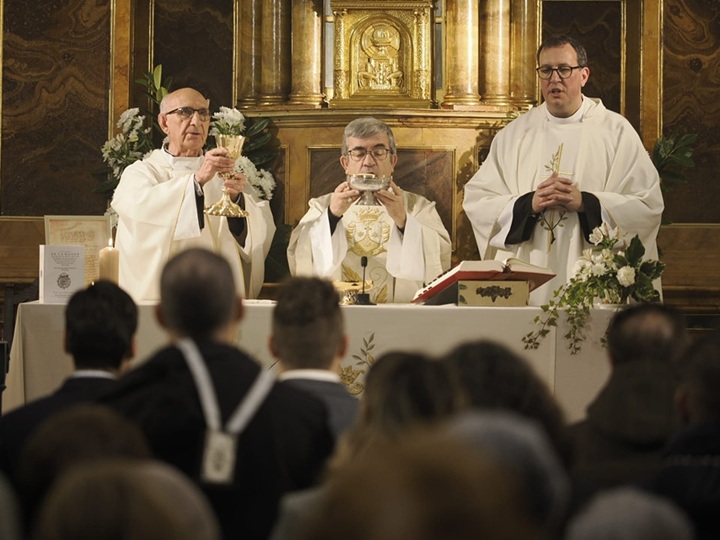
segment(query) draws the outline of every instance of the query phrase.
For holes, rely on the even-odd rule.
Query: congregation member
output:
[[[21,501],[26,530],[31,538],[36,521],[38,511],[49,491],[58,479],[76,467],[108,459],[120,458],[140,461],[150,459],[151,455],[148,443],[137,425],[108,407],[94,403],[84,403],[59,412],[43,422],[29,438],[18,461],[17,474],[18,493]]]
[[[371,298],[374,303],[410,302],[416,291],[451,266],[451,241],[433,202],[420,195],[403,190],[392,180],[386,189],[381,189],[373,194],[380,206],[357,205],[361,193],[344,180],[331,193],[309,200],[309,209],[292,233],[287,252],[290,271],[294,275],[315,275],[333,280],[356,282],[362,280],[365,273],[372,281]],[[346,174],[372,174],[379,177],[392,175],[398,160],[395,138],[389,126],[373,117],[355,119],[346,126],[343,137],[340,162]]]
[[[608,355],[611,366],[610,377],[587,408],[585,419],[571,426],[570,431],[574,446],[574,461],[573,474],[580,491],[586,495],[598,490],[641,481],[649,477],[660,468],[662,450],[679,425],[679,417],[675,409],[674,400],[678,374],[678,363],[685,352],[689,340],[684,317],[676,309],[660,304],[647,303],[633,305],[617,313],[610,322],[607,334]]]
[[[371,366],[367,375],[358,418],[339,440],[334,453],[328,464],[323,484],[314,488],[287,494],[282,499],[279,517],[270,540],[299,540],[313,513],[323,504],[327,494],[327,480],[345,470],[366,454],[378,440],[390,440],[399,442],[415,428],[436,426],[465,408],[467,401],[456,375],[450,366],[419,353],[394,351],[380,355]]]
[[[582,90],[590,76],[586,51],[580,43],[570,36],[552,36],[544,40],[537,52],[537,70],[544,102],[511,122],[493,139],[488,156],[465,187],[463,208],[472,224],[481,258],[502,260],[515,257],[553,270],[557,275],[549,284],[531,293],[530,304],[541,305],[550,299],[554,290],[572,277],[574,265],[584,250],[591,247],[589,236],[595,227],[605,224],[612,228],[618,227],[629,238],[637,234],[645,247],[647,258],[657,258],[656,239],[664,206],[658,174],[636,131],[626,119],[605,107],[601,100],[584,96]]]
[[[217,521],[205,497],[190,480],[176,469],[160,462],[115,459],[99,461],[76,467],[61,478],[48,494],[47,499],[40,510],[33,540],[92,540],[116,538],[134,538],[146,540],[218,540],[220,536]]]
[[[219,520],[224,538],[258,540],[267,538],[276,517],[278,500],[285,492],[311,487],[332,450],[333,441],[328,425],[328,415],[323,403],[313,396],[284,384],[276,384],[272,371],[262,369],[258,362],[233,345],[243,313],[242,298],[237,294],[231,265],[220,255],[201,248],[190,248],[176,255],[168,261],[161,275],[161,299],[156,312],[159,323],[167,331],[170,343],[122,379],[115,390],[103,400],[139,425],[156,457],[176,467],[196,481],[208,498]]]
[[[691,346],[681,365],[681,376],[675,399],[682,425],[663,451],[661,467],[642,487],[677,504],[688,516],[694,524],[696,540],[707,540],[720,538],[720,523],[717,517],[717,510],[720,506],[720,393],[720,335],[712,334],[701,338]]]
[[[109,281],[100,281],[72,295],[65,309],[64,350],[72,356],[74,371],[54,393],[31,402],[0,417],[0,468],[14,483],[18,461],[27,440],[43,422],[58,412],[81,403],[94,401],[97,397],[114,386],[119,375],[127,369],[134,354],[136,332],[138,321],[138,309],[131,297],[121,288]]]
[[[330,281],[314,277],[294,277],[285,281],[278,291],[272,317],[272,330],[269,342],[270,350],[277,361],[278,379],[286,384],[310,393],[322,400],[328,410],[331,431],[336,438],[346,431],[357,416],[359,401],[347,391],[339,376],[340,364],[347,350],[348,341],[338,293]]]
[[[330,479],[327,485],[327,496],[322,499],[313,513],[307,516],[308,525],[298,530],[298,540],[333,540],[337,539],[388,540],[540,540],[549,539],[526,512],[517,475],[503,464],[467,444],[436,430],[418,431],[409,430],[400,438],[374,440],[364,453]]]
[[[535,421],[510,411],[496,410],[492,411],[469,411],[450,419],[446,424],[447,433],[471,445],[481,453],[490,456],[516,474],[520,483],[520,495],[524,505],[524,512],[551,538],[560,538],[564,529],[570,506],[571,492],[569,475],[541,425]]]
[[[275,227],[268,202],[259,198],[243,173],[234,172],[235,162],[221,146],[204,152],[211,118],[208,99],[195,89],[183,88],[166,95],[161,102],[157,122],[167,137],[163,146],[125,168],[112,200],[112,208],[119,214],[116,245],[120,253],[119,282],[137,301],[157,301],[159,297],[159,277],[163,266],[171,256],[188,247],[203,247],[223,255],[230,263],[238,290],[245,298],[257,298],[264,280],[264,263],[275,231]],[[204,214],[204,208],[221,199],[223,184],[232,199],[249,213],[248,218],[229,218]],[[220,178],[218,173],[233,173],[226,181]]]
[[[631,487],[623,487],[606,490],[596,495],[569,523],[565,540],[612,540],[621,539],[644,540],[695,540],[692,525],[683,511],[666,499],[646,493]]]
[[[479,340],[460,344],[445,355],[444,360],[452,365],[459,375],[459,379],[470,400],[471,407],[478,411],[502,411],[511,412],[534,421],[543,429],[564,467],[569,467],[572,460],[572,450],[565,418],[560,406],[545,382],[539,377],[527,360],[502,344],[488,340]]]

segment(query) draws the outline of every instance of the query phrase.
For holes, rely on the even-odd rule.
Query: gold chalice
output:
[[[373,174],[367,173],[358,173],[356,174],[349,174],[346,179],[350,187],[361,192],[361,195],[357,202],[358,205],[375,206],[379,206],[380,204],[373,195],[373,193],[382,189],[387,189],[393,177],[387,176],[379,177]]]
[[[221,199],[210,207],[205,209],[205,213],[209,215],[239,218],[247,217],[249,214],[238,205],[232,201],[223,184]],[[236,160],[240,157],[245,139],[244,136],[219,134],[215,136],[217,146],[227,149],[229,157]],[[230,177],[233,173],[220,173],[219,176],[224,180]]]

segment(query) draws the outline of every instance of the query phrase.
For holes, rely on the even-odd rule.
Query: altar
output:
[[[557,398],[569,422],[584,418],[586,405],[593,399],[609,375],[609,364],[601,340],[612,312],[605,310],[593,310],[587,326],[588,338],[579,354],[571,355],[563,336],[567,330],[562,317],[558,327],[553,328],[537,350],[525,350],[521,338],[536,327],[532,321],[540,312],[540,308],[528,307],[509,308],[457,306],[453,305],[427,306],[393,304],[373,306],[342,306],[349,338],[349,349],[342,363],[341,379],[355,396],[362,393],[365,374],[376,358],[384,353],[395,350],[417,351],[436,356],[449,352],[452,348],[468,340],[490,339],[503,343],[526,358]],[[7,388],[2,396],[2,407],[5,412],[53,391],[73,369],[71,357],[63,352],[64,305],[30,302],[19,304],[7,378]],[[275,363],[268,348],[273,302],[246,300],[245,313],[237,338],[237,344],[267,368],[272,369]],[[155,349],[166,343],[166,336],[154,318],[154,304],[144,303],[139,305],[139,328],[136,337],[135,364],[142,363]]]

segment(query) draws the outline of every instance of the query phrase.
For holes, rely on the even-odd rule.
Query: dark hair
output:
[[[132,459],[146,459],[151,457],[151,452],[147,442],[139,427],[117,412],[105,406],[94,404],[80,404],[56,413],[39,425],[28,439],[19,458],[17,470],[18,487],[26,513],[27,519],[31,521],[39,504],[52,484],[65,472],[76,466],[111,457],[124,457]]]
[[[109,281],[100,281],[75,293],[70,299],[65,310],[65,324],[67,348],[73,357],[77,368],[117,369],[123,360],[129,356],[134,335],[137,329],[138,319],[138,309],[131,297],[117,285]]]
[[[460,380],[469,396],[472,407],[482,410],[507,410],[537,421],[544,429],[562,461],[568,466],[571,461],[571,447],[563,413],[547,386],[538,376],[528,362],[504,345],[485,340],[460,344],[444,358],[458,370]]]
[[[370,369],[366,377],[361,418],[367,423],[375,425],[383,430],[391,432],[397,429],[405,429],[417,423],[428,423],[445,418],[463,409],[467,402],[465,393],[456,373],[452,367],[418,353],[388,352],[377,359]]]
[[[339,296],[331,282],[317,277],[294,277],[285,281],[279,289],[272,317],[272,341],[285,367],[298,369],[317,368],[328,369],[343,345],[344,323]]]
[[[720,334],[714,333],[701,337],[690,346],[682,363],[682,382],[689,392],[689,396],[694,413],[697,417],[697,421],[716,421],[720,420],[720,362]]]
[[[671,307],[655,303],[643,303],[633,305],[617,313],[610,322],[607,334],[607,340],[610,357],[615,365],[631,362],[646,361],[676,363],[685,351],[689,343],[684,316],[677,310]]]
[[[168,261],[163,270],[160,282],[161,297],[160,306],[167,326],[185,336],[195,339],[207,339],[232,320],[236,313],[236,292],[233,274],[229,263],[221,256],[203,248],[190,248],[176,255]]]
[[[573,37],[567,35],[555,34],[544,38],[537,51],[536,58],[539,66],[540,60],[540,55],[543,50],[547,48],[554,48],[569,44],[575,50],[577,57],[578,65],[585,68],[588,64],[588,58],[587,53],[583,45]]]

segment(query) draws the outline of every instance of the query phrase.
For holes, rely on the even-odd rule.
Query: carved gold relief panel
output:
[[[432,0],[409,2],[338,0],[331,2],[335,23],[334,78],[334,98],[330,100],[329,107],[419,107],[426,108],[434,106],[432,76]]]

